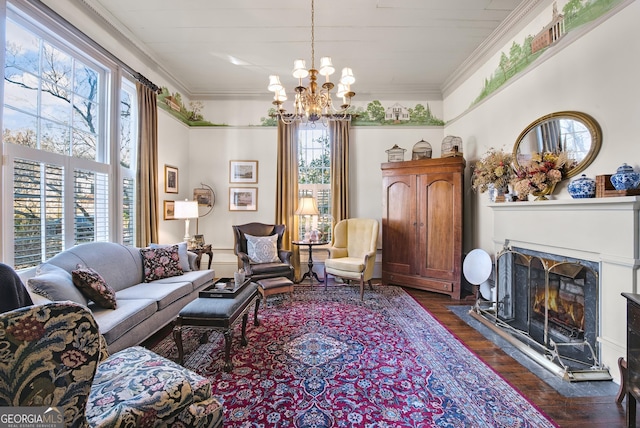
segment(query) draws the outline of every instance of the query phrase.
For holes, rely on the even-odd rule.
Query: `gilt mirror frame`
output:
[[[583,126],[590,135],[590,144],[589,148],[581,159],[568,171],[564,174],[563,179],[574,177],[580,173],[590,165],[596,157],[602,145],[602,131],[597,121],[591,116],[585,113],[574,111],[560,111],[542,116],[533,122],[521,132],[517,139],[513,149],[513,161],[516,167],[519,167],[518,159],[520,152],[521,145],[529,133],[535,130],[537,132],[538,128],[551,123],[560,119],[574,120]],[[558,136],[559,142],[558,146],[566,145],[566,134],[564,143],[561,141],[562,135],[559,131]],[[575,139],[575,135],[570,133],[571,139]],[[546,151],[558,151],[556,150],[543,150]]]

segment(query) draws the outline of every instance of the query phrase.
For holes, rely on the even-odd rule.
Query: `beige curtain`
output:
[[[158,225],[159,221],[158,206],[158,159],[157,98],[155,91],[137,81],[137,93],[139,108],[139,133],[137,191],[136,246],[144,247],[153,242],[158,242]]]
[[[343,219],[349,218],[349,151],[350,121],[331,121],[329,126],[331,146],[331,175],[332,215],[334,224]]]
[[[283,239],[283,248],[288,249],[293,251],[292,260],[292,264],[298,271],[299,263],[299,255],[298,246],[291,246],[291,240],[298,240],[298,218],[294,213],[297,208],[298,190],[298,156],[297,141],[298,123],[284,124],[279,119],[278,124],[277,149],[277,166],[276,209],[275,220],[276,224],[284,224],[286,229]],[[295,271],[295,277],[299,278],[299,272]]]

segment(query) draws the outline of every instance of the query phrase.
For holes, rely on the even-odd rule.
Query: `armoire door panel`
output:
[[[385,197],[383,221],[383,258],[387,271],[404,274],[410,273],[415,262],[415,254],[414,250],[416,229],[415,176],[397,176],[384,180]]]
[[[420,182],[420,245],[421,275],[441,279],[451,279],[455,271],[454,246],[453,233],[455,229],[454,203],[455,189],[451,174],[429,174],[421,177]]]

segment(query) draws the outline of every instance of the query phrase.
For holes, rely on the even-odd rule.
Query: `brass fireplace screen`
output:
[[[498,333],[523,352],[542,365],[564,379],[570,381],[597,380],[611,380],[610,373],[600,364],[598,343],[599,325],[598,308],[599,264],[589,261],[569,258],[525,249],[505,247],[496,257],[495,276],[495,301],[483,299],[480,294],[470,314]]]

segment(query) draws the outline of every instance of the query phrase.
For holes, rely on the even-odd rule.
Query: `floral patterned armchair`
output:
[[[206,379],[142,347],[127,348],[107,357],[103,340],[91,312],[83,306],[69,302],[55,302],[37,306],[31,306],[0,314],[0,406],[40,406],[55,407],[64,412],[65,427],[108,426],[161,426],[176,425],[188,427],[216,427],[222,425],[222,406],[211,394],[211,383]]]

